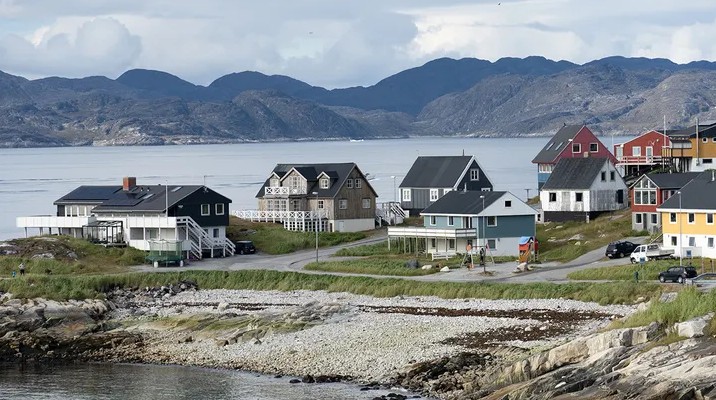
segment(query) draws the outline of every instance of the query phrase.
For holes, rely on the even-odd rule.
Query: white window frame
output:
[[[715,224],[714,223],[714,214],[712,213],[707,213],[706,216],[706,224],[711,225]],[[709,221],[710,218],[710,223]]]
[[[213,228],[212,233],[212,237],[215,238],[219,238],[220,236],[220,229],[218,228]]]
[[[592,142],[590,143],[590,147],[589,149],[590,153],[595,153],[599,151],[598,142]],[[594,150],[592,150],[592,146],[594,146],[597,148]]]
[[[473,181],[479,181],[480,174],[479,172],[479,168],[474,168],[470,169],[470,180]]]
[[[371,199],[369,198],[363,198],[362,201],[362,207],[363,209],[367,209],[371,208]]]
[[[688,236],[687,239],[688,247],[695,247],[696,245],[696,237],[692,236]]]
[[[210,216],[211,214],[211,208],[209,203],[205,203],[207,204],[201,204],[200,208],[200,212],[201,216]]]
[[[669,223],[672,224],[676,224],[678,221],[677,213],[672,213],[674,212],[670,213],[669,214]]]
[[[269,181],[269,186],[272,187],[279,187],[280,185],[280,181],[278,178],[274,177],[271,177]]]
[[[641,224],[643,223],[642,214],[640,213],[635,213],[635,223],[637,224]]]
[[[555,192],[548,192],[548,201],[551,202],[556,202],[557,200],[557,193]],[[553,199],[554,197],[554,201]]]
[[[430,201],[433,202],[438,200],[439,198],[439,189],[430,189]]]
[[[671,240],[670,242],[672,246],[677,246],[678,244],[678,240],[677,236],[673,235],[675,236],[671,236]]]
[[[402,188],[402,201],[410,202],[411,200],[411,189],[407,188],[408,189],[404,188],[403,190]]]
[[[487,242],[487,246],[490,250],[494,250],[496,249],[496,245],[497,241],[496,239],[488,239]]]
[[[641,146],[633,146],[632,149],[632,156],[635,157],[640,157],[641,155]]]
[[[437,225],[437,217],[433,215],[432,215],[430,216],[429,217],[429,222],[431,226]]]
[[[575,192],[575,202],[583,202],[584,194],[583,192]]]
[[[224,203],[216,203],[215,206],[215,215],[224,215],[225,211]]]
[[[658,214],[656,213],[651,213],[650,216],[650,220],[653,225],[659,224],[658,223]]]
[[[320,181],[320,188],[323,189],[328,189],[330,185],[330,181],[329,178],[321,178]]]
[[[714,237],[707,237],[707,247],[710,248],[714,248]]]
[[[450,226],[454,226],[454,217],[452,216],[448,216],[447,225]]]
[[[456,243],[455,239],[448,239],[448,249],[451,250],[455,250],[455,247]]]
[[[581,143],[572,143],[572,152],[573,154],[577,154],[581,153]],[[576,152],[575,150],[576,148]]]
[[[687,216],[687,223],[690,224],[695,224],[695,213],[688,213]]]
[[[339,209],[344,210],[348,208],[348,200],[346,199],[339,199]]]
[[[504,203],[504,207],[507,208],[511,208],[512,206],[512,201],[510,200],[505,200]]]
[[[346,188],[351,189],[353,188],[353,179],[347,179],[346,184]]]
[[[318,200],[317,203],[317,208],[320,209],[324,209],[325,205],[325,201],[323,200]]]
[[[355,188],[358,189],[362,188],[362,179],[358,178],[356,178],[355,181]]]
[[[496,227],[498,223],[497,222],[497,216],[486,216],[486,225],[489,227]],[[493,223],[491,225],[490,221],[491,217],[493,219]]]
[[[609,171],[609,180],[611,181],[615,181],[616,179],[616,172],[614,171]]]

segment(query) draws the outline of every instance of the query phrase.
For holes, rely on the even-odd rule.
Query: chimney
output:
[[[130,190],[136,186],[136,177],[124,177],[123,180],[123,191],[125,191],[125,192]]]

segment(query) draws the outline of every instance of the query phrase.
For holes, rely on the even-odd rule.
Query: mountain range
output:
[[[98,76],[75,79],[54,77],[32,80],[0,72],[0,147],[74,146],[83,145],[148,145],[293,140],[319,140],[403,137],[423,135],[504,136],[539,135],[553,133],[564,124],[586,123],[596,132],[604,134],[638,134],[648,129],[662,128],[665,115],[668,130],[690,125],[698,118],[702,121],[716,120],[716,63],[703,61],[680,65],[664,59],[609,57],[580,65],[533,56],[525,58],[504,58],[493,62],[471,58],[458,59],[440,58],[390,76],[371,86],[331,89],[314,86],[291,77],[247,71],[222,76],[207,86],[195,85],[167,72],[138,69],[127,71],[116,79]]]

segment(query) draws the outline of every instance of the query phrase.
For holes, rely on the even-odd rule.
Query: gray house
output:
[[[484,170],[473,156],[420,156],[416,160],[399,186],[401,207],[409,211],[411,215],[416,215],[450,191],[462,190],[473,191],[493,191],[493,185]]]
[[[606,212],[616,211],[627,207],[627,186],[608,158],[564,158],[559,161],[540,191],[541,206],[544,212],[544,221],[588,220]]]

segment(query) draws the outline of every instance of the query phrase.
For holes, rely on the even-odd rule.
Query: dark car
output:
[[[696,277],[698,275],[696,270],[694,267],[684,266],[675,266],[669,268],[669,269],[660,273],[659,274],[658,278],[660,282],[672,281],[673,282],[684,283],[687,279]]]
[[[237,241],[236,243],[235,241],[236,248],[235,253],[242,254],[253,254],[257,251],[252,241]]]
[[[609,258],[621,258],[631,254],[637,245],[631,242],[627,241],[616,241],[612,242],[607,246],[605,255]]]

